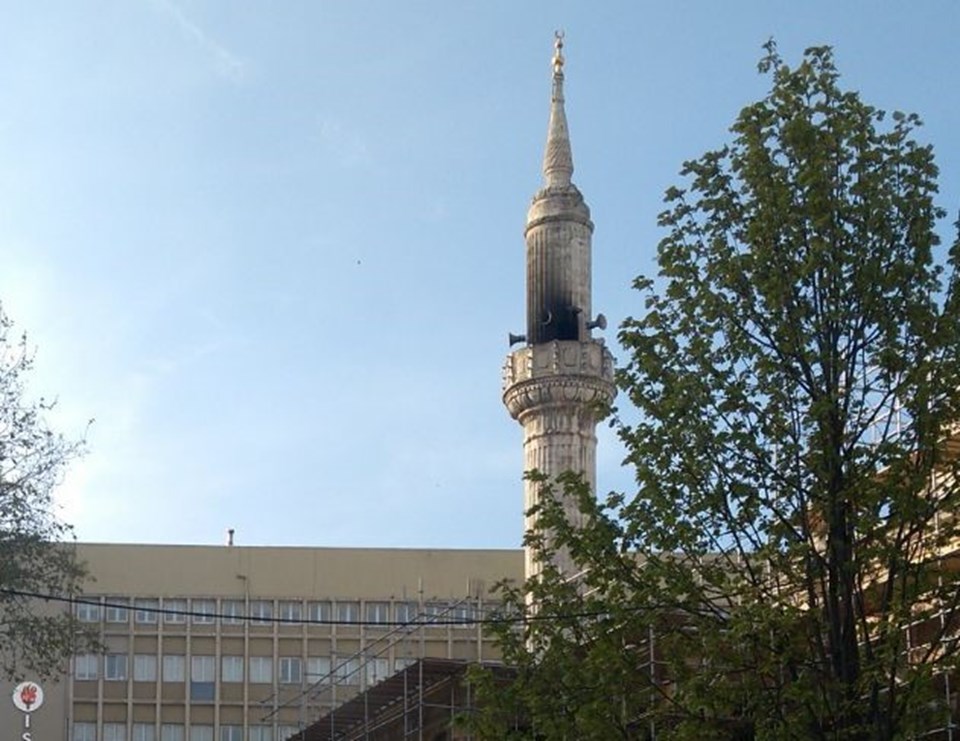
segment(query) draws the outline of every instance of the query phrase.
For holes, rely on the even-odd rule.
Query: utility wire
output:
[[[519,624],[534,622],[548,622],[584,618],[605,617],[610,611],[600,609],[584,611],[506,615],[495,611],[478,610],[482,612],[490,612],[493,617],[467,617],[452,619],[438,619],[429,615],[425,621],[419,618],[425,613],[420,613],[411,621],[389,620],[382,621],[265,617],[149,606],[126,603],[114,603],[88,598],[57,595],[0,587],[0,594],[72,605],[85,605],[136,611],[153,614],[228,620],[256,624],[272,624],[371,627],[392,628]],[[643,611],[642,607],[622,608],[628,611]],[[452,607],[445,605],[441,613],[448,611]]]

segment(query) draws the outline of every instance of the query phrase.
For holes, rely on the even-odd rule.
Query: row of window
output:
[[[282,684],[311,684],[330,676],[341,681],[372,684],[388,676],[391,662],[385,658],[370,658],[362,661],[356,657],[345,658],[340,661],[326,657],[309,657],[305,661],[298,657],[280,657],[277,661],[277,681]],[[272,657],[253,656],[246,659],[236,655],[221,655],[219,681],[230,683],[255,683],[272,684],[274,675],[274,662]],[[154,682],[159,678],[164,682],[186,682],[186,656],[174,654],[163,655],[161,662],[155,654],[133,654],[132,681]],[[109,681],[125,681],[129,678],[127,654],[108,654],[101,656],[97,654],[82,654],[74,657],[74,677],[78,680],[95,680],[99,678],[102,664],[103,679]],[[217,658],[211,655],[192,655],[190,659],[190,683],[212,686],[217,680]],[[407,664],[406,660],[398,658],[396,662],[398,670]],[[204,688],[198,688],[198,694],[205,695]],[[193,699],[212,699],[212,693],[210,697],[193,697]]]
[[[415,602],[366,601],[362,603],[358,601],[314,601],[306,602],[291,600],[264,600],[223,599],[219,601],[209,598],[194,598],[135,599],[131,602],[122,597],[105,597],[103,605],[95,598],[75,604],[75,614],[81,622],[98,622],[102,619],[111,624],[128,624],[131,612],[135,623],[146,625],[158,623],[162,619],[165,624],[183,624],[189,620],[194,624],[214,624],[219,617],[222,624],[241,624],[246,618],[254,623],[265,624],[272,621],[297,623],[302,622],[382,623],[439,620],[474,620],[482,615],[475,604],[462,603],[430,602],[421,607]]]
[[[244,737],[243,726],[220,724],[219,729],[219,741],[275,741],[283,741],[298,732],[297,726],[278,726],[275,736],[273,726],[265,725],[252,725],[248,727],[246,737]],[[158,736],[156,723],[132,723],[129,736],[126,723],[103,723],[99,741],[157,741]],[[185,726],[181,724],[163,723],[159,728],[159,741],[215,741],[214,725],[191,724],[189,733],[185,733]],[[73,741],[97,741],[97,724],[92,722],[75,722],[73,726]]]

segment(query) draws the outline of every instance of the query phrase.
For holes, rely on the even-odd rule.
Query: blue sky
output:
[[[768,82],[755,71],[764,40],[773,35],[788,62],[809,45],[833,44],[844,82],[877,107],[918,112],[927,123],[920,135],[938,150],[943,204],[954,218],[960,204],[960,98],[958,91],[960,4],[950,0],[916,2],[514,2],[254,2],[198,0],[0,0],[0,301],[38,350],[33,392],[60,397],[52,423],[68,435],[81,435],[90,417],[89,454],[73,466],[57,497],[82,540],[219,543],[230,526],[242,544],[515,547],[521,540],[521,433],[500,402],[500,374],[508,332],[524,329],[524,216],[537,186],[548,113],[553,31],[566,30],[567,107],[578,183],[594,216],[594,306],[615,324],[642,308],[629,283],[638,273],[653,273],[662,195],[686,160],[723,143],[739,108],[763,95]],[[599,488],[630,487],[615,440],[601,429]]]

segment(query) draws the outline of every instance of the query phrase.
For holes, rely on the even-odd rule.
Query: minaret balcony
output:
[[[560,340],[523,347],[508,355],[503,370],[503,399],[511,416],[516,419],[526,411],[536,407],[559,404],[584,406],[597,405],[598,411],[611,403],[615,395],[613,357],[601,339],[593,339],[585,341]]]

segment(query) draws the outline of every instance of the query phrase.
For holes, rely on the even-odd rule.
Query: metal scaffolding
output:
[[[461,660],[423,658],[331,711],[291,741],[443,741],[466,740],[470,736],[458,734],[454,727],[455,717],[472,709],[471,689],[465,678],[467,668],[472,662]],[[503,670],[502,665],[487,663],[485,667]]]
[[[324,675],[306,677],[306,685],[272,711],[271,715],[281,708],[300,705],[301,731],[290,739],[354,738],[341,735],[358,722],[369,729],[376,714],[382,711],[384,699],[397,690],[399,680],[404,683],[399,694],[404,708],[415,707],[418,723],[411,722],[411,710],[405,712],[406,724],[414,728],[423,727],[425,719],[439,709],[455,712],[461,708],[445,698],[425,700],[425,694],[434,692],[443,672],[455,668],[461,673],[467,664],[465,660],[445,658],[424,658],[431,642],[436,643],[438,636],[432,633],[464,620],[467,625],[475,624],[477,646],[471,664],[484,660],[482,627],[477,619],[482,613],[484,603],[480,595],[481,589],[475,587],[472,594],[451,603],[424,603],[421,595],[417,614],[406,623],[384,627],[382,634],[364,642],[359,649],[346,656],[339,655]],[[392,654],[397,662],[395,673],[389,677],[372,675],[368,669]],[[355,738],[374,738],[368,734]]]

